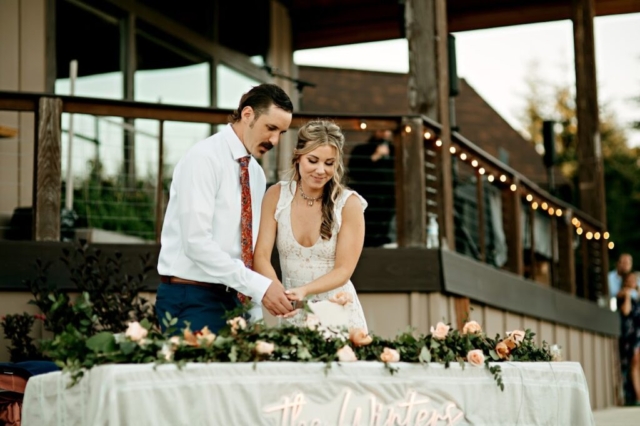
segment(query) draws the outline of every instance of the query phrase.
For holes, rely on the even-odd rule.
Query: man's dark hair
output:
[[[252,88],[249,92],[245,93],[240,100],[238,108],[229,116],[229,121],[232,123],[240,122],[242,110],[247,106],[251,107],[254,111],[256,119],[273,105],[287,112],[293,113],[293,105],[289,97],[279,86],[272,84],[262,84]]]

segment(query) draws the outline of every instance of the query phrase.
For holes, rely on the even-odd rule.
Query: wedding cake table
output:
[[[580,364],[571,362],[500,362],[504,391],[500,390],[487,368],[452,364],[447,368],[440,364],[395,363],[393,375],[381,362],[319,363],[285,362],[261,362],[257,363],[189,363],[180,370],[176,365],[116,364],[93,367],[74,387],[67,388],[69,376],[59,372],[34,377],[28,381],[23,406],[23,426],[66,425],[136,425],[243,425],[316,426],[469,425],[569,425],[594,426],[586,380]]]

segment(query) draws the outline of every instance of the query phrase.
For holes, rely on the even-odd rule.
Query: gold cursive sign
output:
[[[430,398],[412,390],[408,392],[406,398],[402,401],[390,404],[383,403],[374,395],[369,395],[367,404],[362,404],[352,401],[353,391],[347,388],[342,399],[339,403],[340,409],[336,410],[330,402],[322,405],[312,406],[302,392],[297,392],[290,396],[282,397],[281,402],[263,409],[264,414],[279,416],[279,426],[286,426],[452,426],[459,423],[464,416],[464,412],[451,401],[446,401],[442,404],[438,404]],[[322,415],[318,416],[319,411]]]

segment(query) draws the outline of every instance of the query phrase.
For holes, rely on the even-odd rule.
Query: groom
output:
[[[162,321],[168,311],[178,322],[178,329],[184,328],[187,320],[192,331],[208,327],[213,333],[225,326],[224,313],[238,306],[238,299],[249,297],[254,303],[263,305],[273,316],[285,315],[293,309],[285,294],[283,284],[252,271],[253,253],[259,227],[261,205],[266,187],[266,180],[263,170],[256,160],[278,144],[281,136],[291,125],[293,106],[289,97],[279,86],[262,83],[242,96],[238,108],[230,117],[230,123],[218,133],[194,145],[176,165],[170,190],[170,197],[162,229],[158,267],[161,283],[158,288],[155,309],[163,330]]]

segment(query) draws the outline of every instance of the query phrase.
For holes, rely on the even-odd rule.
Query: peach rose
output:
[[[236,335],[238,331],[238,330],[242,330],[246,329],[247,324],[245,319],[241,317],[236,317],[227,321],[227,324],[229,324],[231,328],[231,331],[232,335]]]
[[[211,346],[215,340],[216,339],[216,335],[209,330],[207,326],[206,326],[201,330],[200,331],[200,335],[198,336],[198,340],[201,345],[206,346]]]
[[[434,339],[442,340],[445,339],[451,327],[441,322],[438,322],[435,328],[432,326],[430,331]]]
[[[182,344],[181,340],[179,336],[173,336],[171,337],[170,337],[168,342],[174,349]]]
[[[195,334],[188,328],[186,328],[183,332],[183,336],[185,344],[190,346],[199,347],[198,339],[197,338]]]
[[[525,332],[521,330],[514,330],[510,332],[507,332],[508,336],[518,345],[523,342],[523,341],[525,337]]]
[[[332,302],[339,304],[343,306],[349,303],[353,303],[353,295],[348,292],[342,291],[333,295],[329,300]]]
[[[337,351],[337,354],[339,361],[344,362],[352,362],[357,360],[357,358],[353,350],[350,346],[346,345]]]
[[[383,352],[380,356],[381,361],[386,363],[390,363],[399,362],[400,360],[400,355],[397,350],[388,348],[388,347],[383,348]]]
[[[125,334],[128,337],[133,341],[139,341],[145,338],[148,334],[148,330],[141,326],[139,322],[135,321],[136,322],[130,322],[126,331]]]
[[[271,355],[275,349],[275,345],[273,343],[269,343],[264,341],[257,341],[255,350],[258,355]]]
[[[500,359],[507,359],[510,353],[510,349],[509,348],[504,341],[497,343],[495,350]]]
[[[349,338],[355,346],[365,346],[370,344],[373,340],[371,336],[362,328],[353,328],[349,330]]]
[[[467,356],[467,360],[471,365],[476,366],[481,366],[484,364],[485,360],[484,354],[483,354],[482,350],[476,349],[477,350],[472,350],[468,352]]]
[[[468,334],[478,334],[482,332],[482,329],[480,325],[475,321],[469,321],[463,326],[462,333],[463,335]]]
[[[170,343],[165,342],[162,346],[160,352],[159,350],[159,354],[163,356],[163,357],[166,361],[170,361],[173,359],[174,353],[174,349]]]
[[[313,314],[307,314],[305,321],[305,325],[310,329],[312,330],[316,330],[320,324],[320,321],[319,317]]]
[[[510,351],[516,348],[517,344],[516,343],[511,337],[508,337],[503,340],[503,341],[506,345]]]

